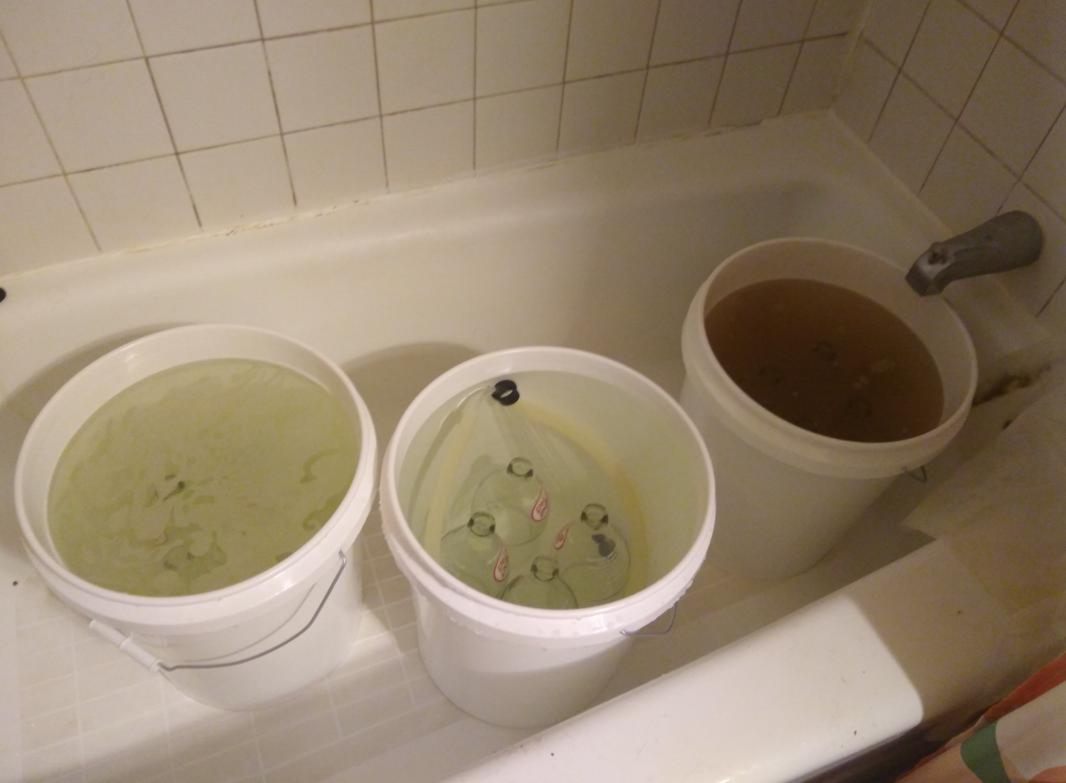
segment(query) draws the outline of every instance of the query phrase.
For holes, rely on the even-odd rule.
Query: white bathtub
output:
[[[861,244],[906,265],[946,230],[830,114],[787,118],[756,128],[627,148],[380,199],[264,227],[58,266],[0,280],[7,293],[0,313],[0,778],[175,780],[441,780],[571,780],[790,780],[807,776],[978,700],[1011,663],[1000,650],[996,610],[944,548],[896,524],[925,487],[904,482],[837,551],[811,572],[774,586],[742,582],[707,564],[683,601],[671,631],[638,640],[599,707],[537,735],[483,725],[443,701],[418,661],[409,591],[387,553],[375,518],[362,538],[369,561],[367,595],[373,608],[347,667],[291,703],[254,714],[218,713],[190,701],[86,630],[83,622],[47,596],[20,549],[11,495],[13,463],[28,423],[55,389],[88,361],[133,336],[178,323],[220,321],[262,325],[313,344],[346,368],[372,409],[382,443],[414,393],[443,370],[479,352],[521,344],[561,344],[596,351],[634,366],[675,394],[681,386],[680,325],[691,296],[717,262],[746,243],[781,235],[815,235]],[[1038,331],[993,281],[980,279],[951,292],[985,359],[1026,343]]]

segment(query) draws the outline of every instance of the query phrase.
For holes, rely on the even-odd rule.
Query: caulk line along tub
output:
[[[89,619],[91,628],[150,669],[160,671],[180,689],[203,703],[231,709],[251,708],[285,696],[324,676],[347,657],[362,615],[361,566],[354,542],[370,511],[375,485],[376,437],[368,410],[346,375],[334,363],[306,345],[268,331],[241,326],[205,324],[169,329],[129,343],[92,363],[64,385],[45,406],[28,432],[15,469],[15,502],[27,554],[53,593]],[[66,445],[88,418],[112,397],[146,377],[192,362],[236,358],[268,362],[295,370],[319,384],[339,402],[359,442],[354,478],[333,514],[301,547],[272,567],[228,587],[190,595],[167,597],[133,595],[103,588],[72,573],[57,554],[48,526],[48,497],[53,474]]]
[[[547,347],[525,347],[484,355],[463,363],[436,379],[418,395],[403,415],[383,458],[380,499],[384,535],[398,566],[413,586],[420,651],[432,679],[451,701],[474,716],[496,724],[520,727],[543,727],[588,707],[610,678],[636,632],[673,607],[691,583],[705,557],[715,523],[715,490],[710,458],[696,428],[673,399],[645,377],[610,359],[576,350]],[[430,554],[415,529],[423,522],[412,518],[411,476],[418,473],[426,456],[413,447],[422,429],[440,423],[440,412],[475,389],[513,378],[521,390],[524,378],[536,375],[545,398],[540,401],[557,422],[573,421],[576,431],[588,432],[631,483],[645,521],[646,571],[644,583],[610,603],[578,609],[542,609],[511,604],[479,592],[448,573]],[[596,394],[588,394],[590,383],[596,385]]]

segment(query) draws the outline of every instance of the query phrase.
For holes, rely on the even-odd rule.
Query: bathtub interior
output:
[[[49,597],[20,548],[10,488],[18,447],[35,413],[63,382],[95,357],[138,335],[181,323],[220,321],[263,326],[308,342],[342,365],[370,406],[382,444],[414,394],[445,369],[482,352],[522,344],[566,345],[608,355],[641,371],[676,396],[681,384],[680,326],[690,298],[715,264],[746,244],[777,236],[817,236],[860,244],[906,266],[946,230],[830,115],[794,116],[753,128],[632,147],[389,197],[270,226],[56,266],[0,281],[8,294],[0,308],[0,574],[0,728],[21,739],[0,749],[9,770],[90,779],[368,779],[439,780],[516,744],[532,732],[488,726],[456,710],[433,686],[419,660],[411,593],[388,553],[375,512],[361,537],[368,609],[351,659],[339,672],[286,703],[252,713],[223,713],[199,706],[88,632],[83,621]],[[902,477],[829,556],[808,573],[775,584],[732,577],[712,554],[671,618],[661,618],[635,644],[600,700],[606,701],[699,659],[924,546],[931,539],[899,525],[901,520],[964,456],[979,447],[1012,412],[999,409],[976,417],[964,437],[917,478]],[[1039,328],[992,279],[957,284],[949,295],[973,334],[983,367],[1042,336]]]

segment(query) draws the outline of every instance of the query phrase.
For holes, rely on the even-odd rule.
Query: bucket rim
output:
[[[696,427],[678,403],[653,381],[630,367],[604,356],[574,348],[538,345],[503,349],[469,359],[438,376],[415,397],[398,423],[383,456],[379,492],[383,533],[395,561],[414,589],[442,604],[450,618],[480,634],[495,637],[534,639],[546,645],[580,646],[602,643],[606,638],[642,628],[675,604],[691,584],[706,555],[715,525],[715,482],[711,458]],[[452,576],[426,552],[407,522],[399,496],[398,481],[403,453],[432,411],[420,411],[444,387],[449,397],[503,374],[532,371],[566,372],[598,380],[625,378],[631,385],[625,389],[665,406],[681,425],[704,469],[706,480],[703,496],[704,517],[690,547],[672,568],[653,583],[628,596],[595,607],[555,610],[520,606],[483,594]],[[482,373],[480,381],[473,378],[471,370]]]
[[[377,438],[369,410],[348,376],[338,365],[309,344],[271,330],[247,325],[215,322],[169,327],[128,342],[95,359],[68,379],[46,403],[27,431],[16,463],[14,500],[24,548],[48,585],[66,602],[85,614],[152,634],[204,632],[231,625],[236,617],[264,612],[272,599],[316,580],[323,569],[330,567],[337,552],[348,549],[366,522],[372,504],[376,481]],[[353,477],[339,505],[321,528],[288,558],[244,580],[219,589],[179,596],[145,596],[112,590],[73,574],[36,534],[26,498],[27,465],[37,439],[53,417],[86,383],[136,352],[186,340],[221,340],[226,337],[249,338],[292,349],[312,360],[322,372],[337,382],[354,410],[353,422],[360,428],[359,451]],[[184,359],[139,376],[109,396],[164,369],[213,358],[246,358],[236,352],[207,354],[201,359]]]

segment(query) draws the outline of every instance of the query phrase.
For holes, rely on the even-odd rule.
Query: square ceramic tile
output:
[[[474,0],[372,0],[373,4],[374,18],[379,21],[471,8],[475,5]]]
[[[375,118],[367,120],[321,128],[285,135],[285,142],[296,195],[297,206],[302,209],[331,206],[385,190],[386,184],[380,119]]]
[[[0,137],[5,141],[0,147],[0,185],[52,175],[60,173],[58,161],[50,146],[24,87],[20,80],[0,81]]]
[[[478,169],[492,168],[511,163],[547,158],[554,154],[556,149],[563,88],[559,85],[479,99],[476,108],[476,165]]]
[[[904,64],[904,71],[936,101],[955,117],[959,115],[998,38],[997,32],[976,14],[956,0],[932,0]]]
[[[137,57],[141,55],[141,48],[125,0],[5,0],[0,6],[0,26],[11,54],[23,75],[37,74]]]
[[[568,81],[647,67],[651,47],[658,2],[654,0],[573,0],[566,77]]]
[[[874,129],[877,120],[886,102],[898,71],[884,56],[865,41],[859,41],[850,66],[845,73],[841,91],[834,104],[834,110],[863,141],[868,140]]]
[[[974,227],[995,215],[1015,184],[1015,176],[979,144],[962,128],[956,127],[948,139],[919,195],[923,201],[950,227],[960,233]]]
[[[175,156],[99,169],[70,176],[70,183],[103,250],[114,250],[139,246],[194,234],[199,230],[191,200]]]
[[[458,12],[376,24],[376,40],[382,112],[389,113],[473,98],[474,62],[474,11]]]
[[[27,86],[62,163],[68,172],[142,159],[174,152],[145,62],[137,60],[31,78],[27,80]]]
[[[868,0],[818,0],[813,13],[805,37],[817,37],[847,33],[851,32],[860,21],[868,4]]]
[[[291,0],[256,0],[258,7],[264,37],[270,37],[316,31],[342,27],[367,24],[371,21],[370,0],[300,0],[296,3]]]
[[[559,152],[570,153],[608,148],[632,142],[635,137],[645,77],[643,71],[568,83],[564,89],[559,145]]]
[[[927,8],[929,0],[871,0],[871,7],[863,32],[864,36],[884,55],[897,66],[902,65]]]
[[[482,96],[559,83],[563,76],[570,8],[570,0],[524,0],[516,3],[485,8],[477,13],[477,95]]]
[[[1024,180],[1027,185],[1062,215],[1066,215],[1066,110],[1060,116],[1025,172]]]
[[[845,52],[845,36],[840,35],[832,37],[805,41],[802,45],[801,51],[789,85],[782,111],[786,113],[823,109],[831,106],[841,79]]]
[[[637,136],[642,140],[662,137],[681,132],[706,128],[709,122],[711,109],[723,68],[724,57],[658,67],[649,70],[644,93]]]
[[[254,742],[248,742],[228,749],[218,754],[206,758],[192,759],[187,763],[177,767],[174,774],[177,780],[195,781],[199,783],[227,783],[240,780],[261,774],[262,770],[258,749]]]
[[[278,133],[278,124],[262,43],[249,43],[215,49],[151,58],[150,63],[178,150],[187,150],[224,144]]]
[[[378,114],[378,101],[373,42],[369,25],[356,28],[267,41],[266,46],[282,128],[289,131],[369,117]]]
[[[1018,174],[1025,168],[1066,103],[1066,87],[1007,40],[1001,39],[982,75],[960,119],[962,124]]]
[[[800,51],[799,43],[728,55],[711,122],[713,127],[735,126],[755,123],[778,114],[785,96],[788,84]]]
[[[194,49],[258,39],[260,35],[254,0],[187,0],[177,3],[172,0],[129,0],[145,51],[148,55]]]
[[[1017,184],[1003,205],[1001,211],[1021,210],[1030,213],[1040,225],[1044,236],[1044,247],[1041,255],[1035,263],[1029,266],[998,275],[999,281],[1033,313],[1041,312],[1055,294],[1054,310],[1060,310],[1062,316],[1066,316],[1066,296],[1060,287],[1066,277],[1066,221],[1057,215],[1030,190],[1023,184]],[[1066,333],[1066,318],[1059,321],[1058,334]]]
[[[728,49],[729,41],[741,0],[662,0],[656,25],[651,58],[652,65],[698,59],[725,53]]]
[[[0,38],[0,79],[4,79],[11,78],[17,75],[17,70],[13,60],[8,52],[7,47]]]
[[[204,229],[217,229],[239,225],[245,225],[291,212],[295,208],[280,136],[183,154],[181,160]]]
[[[81,760],[80,741],[76,738],[49,746],[43,749],[22,754],[22,780],[62,781],[72,770],[77,772],[76,779],[81,780]]]
[[[1066,79],[1066,4],[1058,0],[1020,0],[1005,32],[1017,44],[1062,79]]]
[[[905,185],[915,192],[919,191],[952,127],[952,119],[905,76],[901,76],[896,83],[870,140],[870,147]]]
[[[435,183],[470,172],[473,168],[473,101],[383,117],[383,127],[389,187],[393,189],[405,189]]]
[[[765,47],[794,42],[802,39],[814,8],[815,0],[791,0],[783,3],[778,0],[743,0],[738,16],[730,47],[732,52]]]
[[[998,30],[1003,29],[1016,5],[1019,0],[965,0],[968,5]]]

